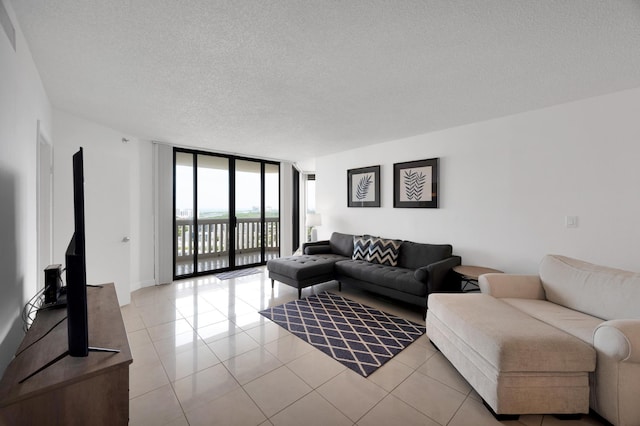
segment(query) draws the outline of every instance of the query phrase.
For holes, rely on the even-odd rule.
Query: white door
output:
[[[108,149],[95,145],[86,146],[84,150],[85,206],[87,273],[87,284],[97,284],[114,282],[120,306],[130,303],[130,261],[130,199],[130,167],[131,159],[126,144],[115,144]]]

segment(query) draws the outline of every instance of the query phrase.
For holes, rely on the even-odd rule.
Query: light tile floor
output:
[[[121,308],[134,360],[130,368],[130,425],[360,425],[393,425],[464,426],[500,425],[483,406],[479,397],[444,357],[432,347],[425,335],[367,378],[360,376],[256,312],[263,309],[294,300],[298,291],[278,282],[273,290],[263,267],[263,273],[222,281],[212,276],[180,281],[167,285],[144,288],[133,293],[131,304]],[[341,294],[351,299],[423,324],[419,311],[347,287]],[[578,421],[560,421],[552,416],[529,415],[503,424],[517,426],[551,426],[602,425],[597,419],[587,415]],[[332,282],[303,290],[303,296],[326,290],[337,292],[337,283]]]

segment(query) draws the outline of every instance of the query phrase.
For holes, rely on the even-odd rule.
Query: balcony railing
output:
[[[229,219],[198,219],[198,258],[206,258],[228,256],[229,252],[230,230]],[[236,254],[255,252],[261,252],[261,235],[262,228],[260,218],[242,218],[237,220],[236,232],[231,234],[235,240],[235,248]],[[176,252],[176,262],[180,262],[193,259],[194,251],[194,224],[192,219],[176,219]],[[265,218],[265,251],[279,251],[280,229],[279,218]]]

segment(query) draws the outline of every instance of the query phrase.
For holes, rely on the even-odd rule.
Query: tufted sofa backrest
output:
[[[442,244],[438,245],[434,244],[417,243],[409,241],[403,241],[399,251],[399,257],[398,266],[410,269],[416,269],[448,258],[452,256],[452,245]]]
[[[352,234],[345,234],[337,232],[333,232],[329,240],[332,253],[340,255],[351,258],[353,253],[354,243]]]

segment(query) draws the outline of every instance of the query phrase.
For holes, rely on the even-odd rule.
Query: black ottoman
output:
[[[273,288],[275,280],[294,287],[298,289],[298,298],[301,298],[302,289],[320,283],[330,281],[334,279],[334,263],[340,260],[346,260],[344,256],[333,254],[317,254],[311,255],[293,256],[269,260],[267,263],[267,267]]]

